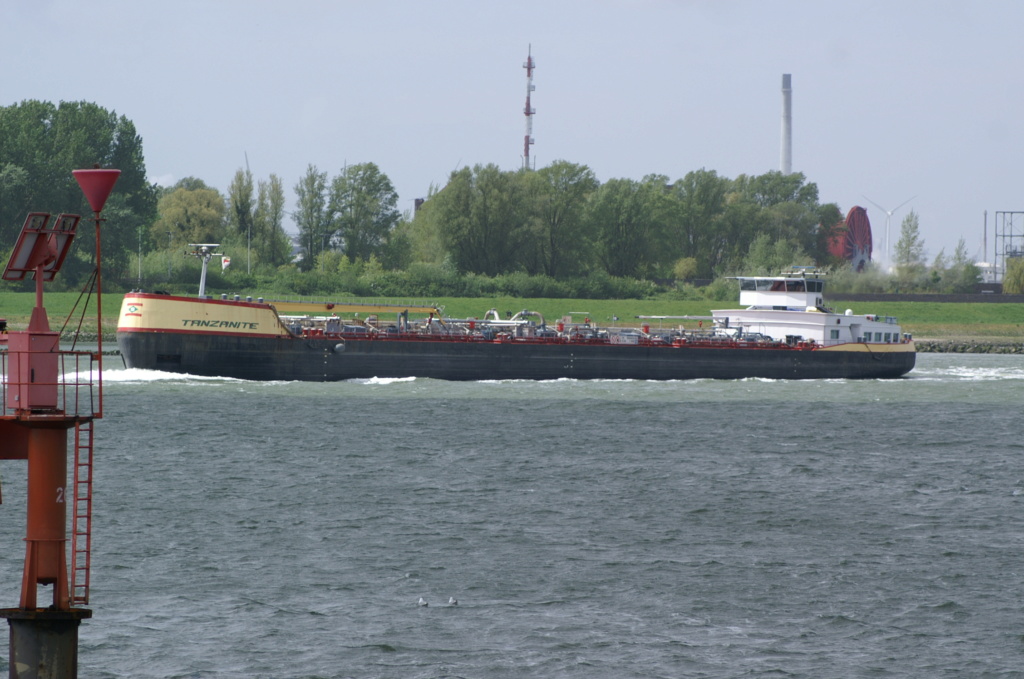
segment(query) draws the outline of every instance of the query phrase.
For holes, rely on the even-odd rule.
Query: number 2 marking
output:
[[[57,496],[56,503],[64,503],[64,499],[65,487],[57,487]]]

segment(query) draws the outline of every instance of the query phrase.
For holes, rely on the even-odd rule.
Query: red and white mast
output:
[[[535,63],[531,56],[532,48],[532,44],[528,49],[528,59],[523,65],[527,73],[527,82],[526,101],[524,111],[526,121],[524,142],[523,163],[524,168],[531,169],[530,156],[530,146],[534,144],[534,140],[532,134],[532,119],[535,112],[531,105],[531,94],[535,89],[533,82],[533,71],[535,68]]]

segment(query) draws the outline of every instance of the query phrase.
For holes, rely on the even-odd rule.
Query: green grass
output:
[[[79,318],[87,299],[78,293],[64,292],[44,293],[44,304],[51,329],[58,331],[74,308],[76,320],[68,322],[68,328],[77,327]],[[0,292],[0,318],[7,319],[10,329],[20,329],[26,327],[35,303],[35,293],[22,293]],[[103,302],[104,329],[115,330],[122,295],[104,295]],[[96,324],[96,307],[95,296],[88,303],[87,314],[82,323],[83,330],[95,332]]]
[[[869,313],[896,316],[904,330],[913,333],[916,338],[961,340],[982,339],[993,342],[1016,343],[1024,341],[1024,305],[1008,303],[951,303],[925,302],[847,303],[837,303],[837,308],[851,308],[856,314]]]
[[[905,330],[920,338],[985,338],[993,341],[1024,342],[1024,305],[991,303],[885,302],[838,302],[837,310],[851,309],[855,314],[874,314],[896,316]],[[552,323],[569,312],[583,312],[598,324],[610,324],[615,316],[620,324],[635,325],[637,315],[708,316],[712,309],[728,309],[738,305],[734,302],[678,301],[664,299],[634,300],[523,299],[511,297],[490,298],[446,298],[427,300],[442,305],[447,315],[454,317],[483,317],[488,309],[495,308],[503,318],[507,311],[516,312],[527,309],[541,313],[547,321]],[[25,328],[35,302],[33,293],[16,293],[0,292],[0,318],[6,318],[12,329]],[[52,329],[59,329],[79,297],[79,293],[58,292],[46,294],[44,301]],[[103,298],[104,332],[112,332],[116,327],[122,294],[107,294]],[[85,331],[95,332],[95,302],[94,298],[82,326]],[[683,325],[692,326],[696,321],[682,321]],[[675,325],[681,321],[665,321],[666,325]]]

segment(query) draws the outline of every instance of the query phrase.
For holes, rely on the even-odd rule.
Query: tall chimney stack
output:
[[[782,74],[782,95],[783,99],[782,118],[781,155],[780,171],[784,175],[792,174],[792,97],[791,74]]]

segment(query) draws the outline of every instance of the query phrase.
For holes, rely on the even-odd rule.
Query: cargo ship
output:
[[[197,298],[134,291],[123,298],[117,333],[118,345],[126,367],[264,381],[329,381],[372,378],[429,378],[447,380],[639,379],[656,380],[769,378],[774,379],[869,379],[902,377],[915,367],[915,343],[891,317],[834,312],[823,305],[824,277],[812,269],[795,269],[773,277],[738,277],[742,309],[714,310],[710,317],[638,317],[638,328],[599,327],[589,319],[568,313],[550,326],[539,313],[526,310],[503,317],[493,308],[479,318],[451,318],[432,305],[380,305],[285,301],[206,295],[202,284]]]

